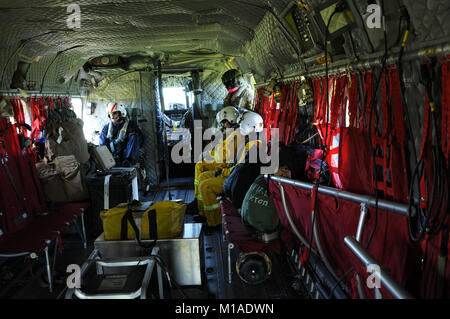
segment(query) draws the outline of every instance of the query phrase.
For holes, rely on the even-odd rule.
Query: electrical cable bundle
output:
[[[441,148],[441,139],[443,138],[440,134],[438,118],[436,107],[436,102],[433,96],[433,72],[431,64],[421,64],[421,74],[422,82],[425,86],[425,112],[424,127],[422,143],[418,161],[413,171],[409,190],[408,219],[408,226],[410,238],[415,243],[420,242],[427,235],[435,235],[439,233],[444,226],[448,212],[449,195],[448,186],[448,174],[445,157]],[[418,185],[416,196],[412,195],[416,181]],[[431,156],[431,159],[425,155]]]
[[[338,4],[328,19],[325,34],[325,41],[324,45],[325,49],[326,87],[326,122],[325,120],[326,129],[325,140],[323,144],[322,139],[319,139],[323,151],[322,155],[320,168],[319,173],[319,177],[315,182],[312,192],[312,197],[314,212],[312,219],[311,232],[309,243],[310,247],[312,247],[312,243],[314,231],[314,226],[316,221],[316,217],[315,208],[317,204],[318,199],[317,190],[319,186],[320,177],[322,174],[324,169],[323,165],[327,151],[328,133],[329,111],[329,85],[328,62],[328,51],[327,47],[329,27],[331,23],[333,16],[344,9]],[[339,284],[343,278],[341,280],[337,281],[337,283],[330,294],[331,295],[334,291],[338,284]],[[310,256],[310,252],[308,250],[308,255],[305,261],[306,264],[309,260]],[[330,268],[329,271],[333,271]],[[320,256],[323,258],[325,256]]]

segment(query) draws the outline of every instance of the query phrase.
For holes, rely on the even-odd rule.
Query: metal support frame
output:
[[[44,253],[45,257],[47,277],[49,285],[49,292],[53,294],[53,278],[55,271],[57,252],[58,248],[58,244],[57,239],[60,234],[60,231],[53,231],[57,233],[57,237],[55,240],[55,244],[52,265],[50,265],[49,246],[51,244],[51,240],[46,240],[47,245],[44,249]],[[74,223],[83,241],[83,246],[85,250],[87,247],[87,239],[84,218],[84,208],[80,208],[81,212],[81,219],[82,229],[80,230],[76,222]],[[35,252],[19,252],[21,253],[4,254],[0,254],[0,258],[12,258],[25,256],[29,255],[31,259],[37,259],[38,257]],[[69,222],[65,222],[68,226],[72,223]]]
[[[364,225],[366,221],[368,213],[368,210],[365,204],[366,203],[361,203],[361,212],[355,239],[359,242],[361,241]],[[358,283],[358,288],[357,286],[358,292],[358,296],[359,294],[360,299],[366,299],[364,291],[362,287],[361,279],[360,278],[358,274],[357,273],[356,278],[356,279]]]
[[[103,270],[103,268],[112,267],[119,267],[142,266],[146,265],[145,273],[140,287],[135,291],[128,293],[95,294],[87,294],[80,288],[71,288],[66,291],[66,299],[71,299],[74,295],[80,299],[133,299],[138,298],[143,299],[147,299],[147,292],[152,274],[156,263],[158,281],[159,296],[163,299],[163,286],[161,266],[155,262],[155,258],[151,256],[120,258],[116,258],[100,259],[100,252],[95,248],[86,262],[82,265],[80,275],[82,277],[84,276],[91,265],[95,264],[97,268]],[[151,255],[159,255],[159,247],[157,246],[152,249]]]
[[[83,242],[83,246],[85,250],[87,247],[87,239],[85,226],[84,213],[84,208],[81,208],[81,220],[82,226]]]
[[[291,217],[287,206],[285,193],[283,187],[279,181],[278,184],[280,189],[282,202],[285,213],[289,223],[291,227],[294,231],[297,236],[302,242],[305,246],[313,252],[321,257],[324,263],[328,270],[337,281],[338,278],[331,266],[328,260],[323,253],[321,247],[318,235],[314,215],[314,211],[312,214],[312,218],[314,237],[316,244],[319,253],[315,251],[310,243],[305,240],[296,227]]]
[[[412,296],[402,287],[385,271],[380,267],[379,279],[381,283],[386,289],[393,296],[398,299],[412,299]],[[373,264],[379,264],[355,239],[350,236],[344,237],[344,242],[351,251],[363,264],[367,266]]]
[[[361,207],[361,212],[356,233],[356,239],[349,236],[345,237],[344,242],[350,249],[365,265],[374,264],[379,264],[358,244],[361,240],[365,223],[368,216],[368,207],[373,207],[377,206],[382,209],[407,217],[409,208],[406,205],[385,200],[377,200],[373,197],[356,194],[329,187],[319,186],[316,192],[354,202],[360,203]],[[265,175],[265,179],[271,179],[278,183],[280,189],[282,202],[288,221],[298,238],[305,244],[305,240],[298,232],[287,209],[285,193],[282,183],[308,190],[312,190],[315,184],[307,183],[286,178]],[[380,279],[382,283],[386,288],[394,297],[402,299],[412,298],[391,276],[382,271],[380,275]],[[358,293],[361,299],[365,299],[361,281],[357,274],[358,288]],[[382,298],[379,288],[375,288],[375,293],[377,300]],[[314,223],[314,232],[317,234]],[[317,248],[321,251],[320,247]]]
[[[45,257],[46,261],[47,279],[48,277],[49,287],[49,292],[52,293],[53,291],[52,273],[50,267],[49,256],[48,251],[48,247],[47,245],[44,249]]]
[[[231,250],[234,249],[234,245],[233,243],[229,243],[228,246],[228,283],[231,284],[232,282],[232,275],[231,258]]]
[[[377,201],[374,197],[363,195],[353,193],[330,187],[322,186],[318,186],[317,191],[319,193],[327,195],[332,196],[338,199],[342,199],[358,203],[365,203],[366,207],[373,207],[378,206],[378,208],[390,211],[391,212],[399,214],[406,217],[408,216],[408,205],[397,203],[390,201],[380,199]],[[298,181],[282,177],[265,175],[265,177],[277,182],[293,186],[308,190],[312,190],[315,186],[314,184]]]
[[[312,247],[309,243],[300,233],[296,227],[293,221],[289,211],[287,207],[285,194],[284,189],[281,184],[280,181],[278,184],[280,189],[282,202],[285,214],[292,229],[301,242],[309,249],[317,254],[317,252]]]

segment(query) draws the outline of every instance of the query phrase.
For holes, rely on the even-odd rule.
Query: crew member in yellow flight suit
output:
[[[194,188],[194,201],[189,204],[187,211],[189,213],[197,212],[198,208],[198,189],[199,181],[208,177],[214,176],[214,172],[220,168],[224,168],[226,165],[226,160],[227,156],[233,159],[236,152],[237,142],[232,143],[236,133],[234,133],[225,138],[226,129],[234,129],[238,126],[237,121],[239,114],[238,110],[232,106],[227,106],[217,113],[216,118],[217,123],[221,126],[222,142],[217,144],[216,147],[207,154],[208,159],[204,159],[195,165]],[[204,175],[208,171],[213,172],[209,175]],[[226,155],[230,153],[233,155]],[[203,209],[202,205],[199,206]]]
[[[223,184],[225,180],[231,173],[234,168],[240,163],[244,162],[250,150],[254,147],[259,147],[261,140],[250,140],[245,143],[241,143],[245,140],[241,138],[241,142],[237,156],[237,160],[233,163],[228,163],[227,166],[218,170],[214,173],[208,172],[209,176],[206,176],[199,181],[199,196],[202,200],[199,204],[199,213],[207,218],[207,225],[213,227],[220,225],[222,220],[220,210],[220,205],[217,196],[223,192]],[[263,128],[263,119],[258,113],[252,112],[246,112],[239,117],[239,134],[245,137],[249,137],[252,132],[262,132]],[[200,204],[202,204],[202,209],[200,209]]]

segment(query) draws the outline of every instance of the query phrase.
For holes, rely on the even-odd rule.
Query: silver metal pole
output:
[[[44,249],[45,254],[46,262],[47,275],[49,283],[49,289],[50,293],[53,293],[53,289],[52,278],[50,266],[48,250],[48,246],[47,245]]]
[[[160,299],[164,299],[163,284],[162,272],[161,267],[158,262],[157,265],[157,277],[158,281],[159,297]]]
[[[231,259],[231,251],[234,247],[234,245],[233,243],[229,243],[228,246],[228,268],[229,273],[228,275],[229,279],[228,281],[230,285],[232,282],[232,276]]]
[[[319,193],[354,202],[359,203],[364,203],[370,207],[376,207],[376,200],[374,197],[352,193],[338,189],[324,186],[319,186],[317,190]],[[378,207],[381,209],[387,210],[404,216],[408,216],[408,205],[393,202],[385,200],[378,200]],[[266,177],[277,182],[297,187],[308,190],[312,190],[315,185],[314,184],[298,181],[282,177],[265,175]]]
[[[413,297],[401,286],[387,273],[380,267],[379,279],[384,288],[393,296],[398,299],[413,299]],[[343,239],[345,243],[356,257],[366,266],[371,265],[380,265],[354,238],[348,236]]]
[[[82,211],[81,216],[82,229],[83,235],[83,242],[84,240],[83,244],[85,250],[87,247],[87,240],[85,227],[84,214],[84,208],[82,208],[81,211]]]
[[[147,297],[147,292],[150,281],[151,274],[152,274],[155,267],[156,262],[153,258],[147,266],[141,287],[141,294],[140,298],[142,299],[146,299]],[[152,249],[151,255],[158,255],[159,257],[159,247],[157,246]],[[158,277],[158,281],[159,283],[159,279]],[[157,267],[158,269],[158,264]]]
[[[363,203],[361,203],[361,212],[357,230],[355,239],[359,242],[361,241],[362,234],[364,225],[368,214],[368,210],[365,204]]]
[[[315,212],[312,213],[313,229],[314,233],[314,237],[316,244],[317,247],[319,251],[320,256],[324,263],[326,267],[331,274],[337,282],[339,281],[339,277],[337,276],[327,258],[323,252],[318,235],[318,233],[316,223],[316,219],[314,218]]]
[[[317,253],[308,242],[308,241],[305,240],[296,227],[290,215],[290,213],[287,207],[285,194],[284,189],[281,184],[280,182],[279,184],[281,195],[282,202],[285,214],[291,227],[296,235],[299,239],[305,246],[316,254],[318,254]]]
[[[368,210],[365,204],[361,202],[361,212],[357,230],[356,235],[356,239],[359,243],[361,240],[364,225],[368,214]],[[357,273],[356,277],[358,284],[358,292],[360,299],[365,299],[365,295],[359,275]]]

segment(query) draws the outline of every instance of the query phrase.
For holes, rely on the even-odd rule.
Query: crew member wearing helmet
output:
[[[242,75],[239,71],[235,69],[231,69],[226,72],[222,75],[222,82],[227,89],[228,93],[224,100],[224,106],[233,105],[241,112],[244,111],[241,109],[253,110],[254,93],[248,83],[246,83]]]
[[[107,112],[110,119],[110,122],[104,126],[99,139],[99,144],[107,146],[111,152],[117,164],[121,166],[129,166],[133,165],[137,162],[139,154],[139,150],[143,145],[144,137],[138,125],[135,121],[128,119],[126,110],[124,105],[119,103],[107,103]]]
[[[232,133],[227,136],[222,142],[216,145],[215,149],[211,150],[207,155],[210,159],[214,158],[214,161],[207,161],[204,159],[200,162],[196,163],[195,167],[194,192],[194,201],[188,207],[188,211],[197,211],[198,204],[197,203],[197,199],[202,200],[198,196],[198,186],[200,181],[214,176],[214,173],[220,168],[224,168],[227,166],[226,159],[236,154],[237,148],[237,140],[239,139],[234,137],[240,132],[236,128],[238,127],[237,120],[239,116],[239,112],[234,106],[227,106],[217,113],[216,118],[217,123],[219,123],[222,134],[226,133],[226,129],[234,129]],[[200,211],[203,207],[201,205]],[[229,154],[233,151],[232,155]]]
[[[258,113],[252,112],[245,112],[239,116],[238,120],[239,126],[239,133],[245,137],[246,142],[241,142],[244,140],[242,137],[240,146],[234,163],[227,163],[226,167],[220,168],[209,178],[200,181],[198,188],[199,192],[198,198],[199,214],[206,217],[208,226],[214,227],[221,224],[221,215],[219,207],[220,205],[217,199],[217,195],[223,192],[223,184],[225,180],[230,174],[233,169],[239,164],[248,160],[248,153],[255,147],[259,147],[262,142],[260,139],[251,139],[255,137],[253,133],[259,133],[263,131],[263,119]],[[201,205],[203,209],[199,209]]]

